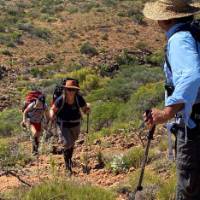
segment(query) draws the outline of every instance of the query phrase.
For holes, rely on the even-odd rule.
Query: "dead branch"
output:
[[[2,176],[9,176],[10,175],[15,177],[22,183],[29,187],[32,187],[32,185],[28,183],[19,176],[16,171],[12,170],[7,170],[3,172],[0,174],[0,178]]]

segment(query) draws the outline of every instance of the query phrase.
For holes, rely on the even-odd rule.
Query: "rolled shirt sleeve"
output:
[[[190,33],[191,32],[182,32],[184,31],[175,33],[169,40],[168,43],[168,57],[171,67],[173,76],[172,81],[175,89],[172,95],[166,99],[165,105],[167,106],[181,103],[185,104],[183,111],[182,111],[185,123],[191,128],[195,127],[195,123],[190,119],[190,115],[192,110],[192,105],[195,103],[200,86],[200,65],[199,46]]]

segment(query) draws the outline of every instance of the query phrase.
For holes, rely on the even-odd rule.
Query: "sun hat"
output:
[[[150,2],[146,3],[143,12],[144,16],[150,19],[155,20],[168,20],[172,19],[181,18],[194,15],[200,13],[200,4],[195,3],[191,4],[189,0],[158,0],[154,2]]]
[[[64,88],[76,89],[79,90],[80,88],[78,82],[75,80],[67,80],[64,86]]]

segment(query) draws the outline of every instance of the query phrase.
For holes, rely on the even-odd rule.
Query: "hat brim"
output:
[[[80,88],[75,86],[64,86],[64,88],[66,88],[67,90],[67,88],[80,90]]]
[[[199,3],[191,4],[188,7],[187,11],[183,12],[177,12],[165,9],[167,8],[158,4],[160,3],[156,2],[148,2],[150,3],[146,3],[144,8],[143,11],[144,16],[147,18],[158,21],[161,20],[167,20],[181,18],[198,14],[199,12],[200,14],[200,5]]]

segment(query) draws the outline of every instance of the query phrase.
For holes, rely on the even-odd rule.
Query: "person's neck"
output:
[[[66,101],[68,104],[73,104],[74,102],[75,96],[68,96],[67,94]]]

